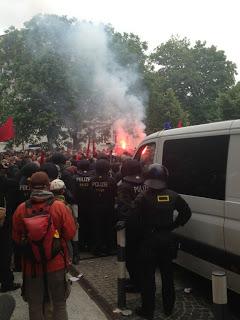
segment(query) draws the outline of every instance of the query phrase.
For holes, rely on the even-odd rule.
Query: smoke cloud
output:
[[[84,118],[90,121],[95,120],[103,123],[107,122],[112,129],[112,140],[117,146],[127,150],[134,150],[145,135],[144,132],[145,127],[143,123],[145,112],[144,104],[147,102],[147,95],[141,82],[141,78],[138,73],[138,67],[137,63],[132,63],[126,66],[118,62],[118,53],[112,49],[112,34],[107,30],[105,25],[82,21],[73,20],[70,24],[65,19],[54,16],[39,16],[36,23],[37,27],[37,34],[42,35],[43,43],[39,49],[39,43],[40,39],[36,39],[35,33],[29,33],[28,46],[35,57],[39,61],[43,60],[46,53],[45,46],[47,47],[50,39],[51,46],[51,50],[55,50],[56,54],[61,57],[65,67],[70,69],[63,70],[66,74],[70,73],[68,86],[74,91],[75,102],[75,107],[77,107],[79,120],[84,112]],[[67,109],[64,109],[63,117],[65,117],[66,123],[72,122],[72,128],[76,128],[76,118],[72,119]],[[26,28],[31,28],[31,25],[26,24]]]
[[[86,62],[87,65],[91,66],[92,88],[96,95],[94,103],[98,117],[104,121],[111,120],[115,138],[115,143],[127,149],[134,149],[145,135],[144,130],[145,127],[143,123],[144,115],[144,101],[146,101],[146,94],[141,86],[139,76],[137,70],[137,65],[133,65],[126,68],[117,63],[116,58],[109,45],[110,38],[103,25],[96,25],[84,22],[77,25],[74,35],[74,44],[78,47],[80,59]],[[134,94],[132,88],[140,85],[142,91]]]

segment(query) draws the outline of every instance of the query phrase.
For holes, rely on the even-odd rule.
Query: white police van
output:
[[[146,137],[141,143],[134,157],[147,165],[154,162],[161,163],[167,167],[170,175],[168,184],[170,188],[183,195],[191,208],[193,213],[189,222],[183,227],[176,230],[181,242],[181,249],[178,255],[177,263],[192,271],[210,279],[212,271],[221,269],[226,271],[227,275],[228,287],[240,294],[240,120],[227,121],[186,127],[157,132]]]

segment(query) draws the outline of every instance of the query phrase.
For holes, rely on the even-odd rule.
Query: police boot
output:
[[[73,253],[73,264],[77,265],[79,263],[80,257],[78,245],[78,241],[72,241]]]
[[[147,320],[153,320],[154,316],[153,317],[153,313],[149,313],[144,310],[140,307],[139,307],[135,309],[135,312],[138,316],[143,318]]]

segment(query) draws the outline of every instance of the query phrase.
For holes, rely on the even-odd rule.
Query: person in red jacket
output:
[[[16,210],[13,217],[13,239],[17,244],[21,245],[24,238],[26,244],[26,237],[30,237],[26,230],[26,219],[31,217],[36,213],[43,212],[47,206],[47,213],[51,219],[51,223],[56,230],[54,237],[59,238],[61,246],[61,251],[52,258],[45,261],[45,263],[35,261],[24,254],[22,259],[23,281],[23,298],[28,302],[29,308],[29,316],[30,320],[44,320],[44,305],[51,301],[52,305],[53,319],[58,320],[68,320],[66,305],[66,300],[69,293],[69,287],[66,278],[66,271],[70,262],[67,249],[66,242],[70,240],[74,237],[76,230],[76,226],[72,216],[69,212],[69,208],[61,201],[55,200],[53,195],[49,190],[49,178],[45,172],[37,172],[32,175],[30,182],[31,189],[30,204],[29,210],[29,203],[25,202],[20,204]]]

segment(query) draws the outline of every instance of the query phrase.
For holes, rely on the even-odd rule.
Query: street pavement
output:
[[[105,320],[107,319],[105,315],[99,308],[96,304],[83,289],[77,282],[73,282],[72,286],[72,290],[70,296],[67,301],[68,309],[69,320]],[[13,292],[8,292],[8,294],[12,295],[16,302],[16,307],[12,316],[11,320],[28,320],[28,311],[27,304],[23,300],[20,293],[20,290],[17,290]],[[21,273],[15,273],[15,282],[21,282]]]
[[[182,270],[178,267],[176,270],[176,303],[174,311],[172,315],[168,317],[165,316],[162,311],[161,296],[161,284],[160,275],[157,274],[156,279],[157,283],[156,308],[155,320],[161,320],[165,319],[172,320],[202,320],[200,319],[209,320],[214,319],[211,302],[207,296],[210,293],[203,294],[202,292],[198,292],[197,288],[192,287],[192,290],[189,294],[184,292],[185,287],[189,287],[194,284],[191,278],[182,276]],[[115,255],[108,257],[81,260],[77,268],[78,272],[83,273],[83,279],[86,279],[90,286],[94,289],[97,296],[96,301],[100,297],[101,299],[100,304],[104,304],[108,306],[108,310],[111,309],[111,313],[117,306],[117,263]],[[140,305],[140,294],[127,294],[127,307],[134,311],[135,308]],[[127,319],[134,320],[140,320],[140,318],[133,314]],[[126,317],[120,317],[112,313],[112,318],[121,318],[126,319]]]
[[[117,261],[115,256],[97,258],[93,258],[88,254],[84,254],[78,266],[74,266],[72,272],[74,276],[83,275],[78,282],[73,282],[71,295],[68,300],[68,308],[69,320],[105,320],[118,319],[141,320],[134,313],[135,308],[140,305],[140,294],[127,294],[127,308],[132,310],[133,314],[129,317],[125,317],[113,312],[117,307],[117,274],[118,270]],[[176,303],[174,311],[172,315],[167,317],[162,313],[161,290],[161,284],[160,275],[157,273],[156,277],[157,287],[155,320],[213,320],[214,318],[212,311],[211,294],[211,283],[191,273],[185,271],[181,268],[176,266],[175,274],[176,294]],[[28,315],[27,304],[21,299],[20,290],[9,293],[16,299],[16,307],[13,315],[12,320],[28,320]],[[15,282],[21,282],[21,273],[15,273]],[[235,320],[240,319],[239,317],[229,317],[225,320]],[[191,288],[190,293],[184,293],[184,288]],[[239,298],[237,298],[236,308],[239,309]]]

